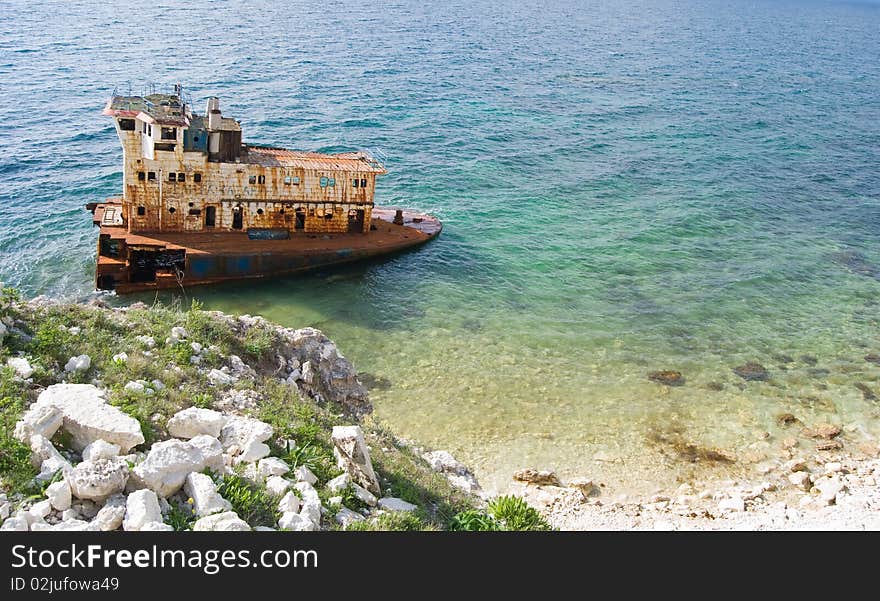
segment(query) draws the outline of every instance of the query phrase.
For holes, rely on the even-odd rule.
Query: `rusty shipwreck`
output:
[[[400,251],[424,243],[440,234],[442,224],[432,216],[399,209],[374,207],[374,192],[378,176],[387,173],[382,163],[364,151],[334,154],[306,152],[243,143],[240,122],[222,115],[217,97],[208,98],[205,115],[194,114],[179,85],[172,94],[148,93],[138,96],[113,94],[102,113],[113,118],[123,149],[123,195],[87,205],[99,232],[95,287],[121,293],[283,275]]]

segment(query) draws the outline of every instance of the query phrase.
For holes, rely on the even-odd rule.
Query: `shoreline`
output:
[[[412,454],[414,463],[446,480],[449,486],[470,499],[473,507],[482,507],[500,495],[518,495],[542,514],[553,527],[562,530],[669,530],[880,529],[880,450],[873,440],[849,441],[846,447],[837,440],[856,433],[855,429],[828,424],[797,425],[798,429],[811,443],[806,446],[793,437],[769,440],[778,451],[749,476],[730,481],[722,478],[666,483],[649,495],[625,495],[586,474],[565,484],[551,471],[538,471],[527,465],[507,487],[492,495],[482,491],[472,470],[444,450],[428,450],[411,441],[396,437],[380,422],[369,417],[363,422],[388,434],[394,445]],[[110,308],[99,299],[80,304],[40,297],[21,303],[35,310],[70,305],[124,317],[128,311],[150,311],[144,304]],[[216,322],[246,329],[257,324],[285,337],[300,332],[251,315],[233,316],[218,312],[204,312]],[[352,413],[361,417],[372,412],[368,397],[360,392],[363,387],[352,366],[345,378],[342,397],[352,396]],[[713,462],[723,467],[726,461],[723,449],[689,449],[695,460],[709,462],[704,472],[711,475]],[[311,390],[299,380],[305,368],[296,367],[293,372],[281,376],[321,402],[324,395],[336,393],[325,388]],[[6,333],[17,328],[14,322],[4,326]],[[772,439],[769,433],[761,439]],[[247,364],[240,373],[247,373]]]

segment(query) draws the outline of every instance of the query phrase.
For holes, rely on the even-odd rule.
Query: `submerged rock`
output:
[[[805,428],[802,433],[806,436],[812,438],[816,438],[829,440],[838,436],[842,432],[841,427],[837,425],[826,423],[816,425],[811,428]]]
[[[562,484],[558,477],[554,472],[547,470],[538,470],[528,468],[514,472],[512,477],[516,481],[537,485],[562,486]]]
[[[781,426],[787,426],[798,422],[799,421],[797,417],[790,413],[782,413],[776,417],[776,422]]]
[[[880,365],[880,354],[870,353],[866,355],[865,354],[864,359],[867,361],[875,364]]]
[[[685,379],[680,372],[672,370],[662,370],[660,371],[653,371],[648,374],[649,379],[655,382],[669,386],[680,386],[685,383]]]
[[[765,381],[769,379],[769,373],[764,366],[756,362],[749,362],[734,368],[733,367],[733,372],[745,380],[750,381]]]
[[[716,392],[724,390],[724,385],[723,383],[712,381],[714,382],[709,382],[706,386],[709,390],[716,391]]]
[[[877,399],[877,397],[873,391],[866,385],[862,383],[855,383],[855,387],[862,392],[863,399],[868,401],[872,401]]]

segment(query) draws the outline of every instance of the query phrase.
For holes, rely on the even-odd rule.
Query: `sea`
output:
[[[92,296],[96,237],[84,205],[121,192],[121,147],[103,107],[110,94],[170,89],[180,82],[200,113],[208,96],[219,96],[224,115],[240,119],[247,142],[326,152],[366,149],[382,158],[389,172],[377,184],[376,204],[429,211],[445,224],[440,238],[407,254],[303,276],[106,299],[113,304],[163,302],[263,316],[288,326],[320,328],[339,345],[370,387],[376,420],[424,449],[446,449],[473,468],[486,491],[505,491],[518,468],[552,469],[564,478],[589,477],[614,494],[650,493],[670,483],[757,478],[795,442],[807,455],[816,451],[803,430],[823,422],[839,425],[848,451],[880,437],[880,365],[864,358],[880,353],[880,3],[809,0],[501,0],[265,2],[1,2],[0,23],[0,280],[25,292],[81,300]],[[745,380],[733,370],[752,361],[766,368],[766,380]],[[666,386],[647,377],[659,369],[681,371],[682,385]]]

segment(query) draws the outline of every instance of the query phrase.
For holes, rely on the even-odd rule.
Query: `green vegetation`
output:
[[[193,525],[197,518],[195,510],[190,503],[184,505],[172,502],[170,504],[170,510],[165,517],[165,523],[172,526],[175,531],[182,531],[191,530]]]
[[[440,529],[435,525],[424,521],[415,514],[407,512],[393,512],[383,514],[371,520],[366,520],[352,523],[345,529],[348,531],[434,531]]]
[[[273,527],[281,516],[277,510],[278,500],[267,492],[264,488],[236,474],[228,474],[217,480],[219,494],[231,503],[233,509],[238,515],[242,519],[252,526],[266,526]]]
[[[531,507],[521,498],[514,496],[501,496],[489,502],[486,513],[473,510],[468,510],[460,513],[454,517],[450,526],[450,530],[469,531],[494,531],[498,530],[517,531],[546,531],[552,529],[538,511]]]

